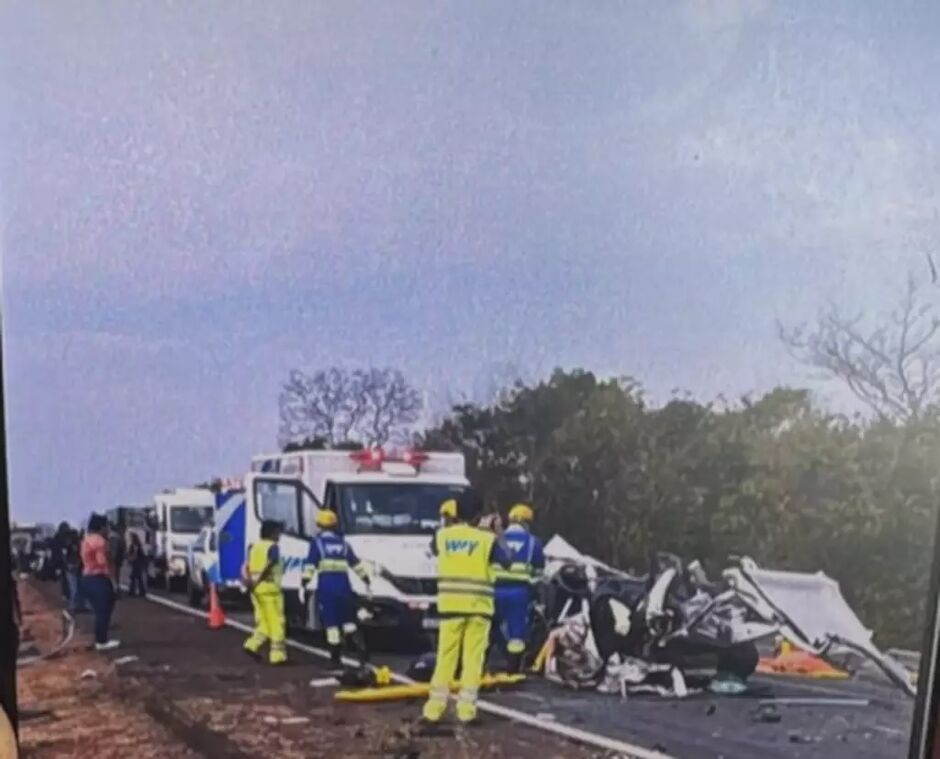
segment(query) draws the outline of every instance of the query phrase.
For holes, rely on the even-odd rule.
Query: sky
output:
[[[440,408],[452,398],[477,396],[497,380],[517,373],[537,379],[556,366],[637,377],[655,400],[680,387],[700,399],[762,392],[782,382],[813,387],[821,404],[841,403],[839,388],[812,378],[781,349],[774,325],[811,320],[828,302],[874,315],[894,305],[908,271],[921,272],[940,232],[940,87],[940,5],[929,0],[880,3],[753,0],[386,2],[97,0],[0,0],[0,230],[8,449],[14,519],[75,519],[119,503],[147,503],[158,490],[245,472],[253,454],[276,447],[278,388],[292,368],[396,366]]]

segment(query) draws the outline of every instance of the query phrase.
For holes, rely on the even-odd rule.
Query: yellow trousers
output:
[[[446,712],[450,683],[454,681],[458,662],[462,665],[460,688],[457,704],[457,717],[460,722],[469,722],[476,718],[478,693],[483,673],[485,656],[488,645],[491,623],[489,618],[478,616],[466,616],[442,620],[439,635],[435,670],[432,677],[429,698],[423,709],[423,715],[426,720],[437,723]]]
[[[252,593],[250,595],[254,611],[255,628],[251,637],[247,639],[244,645],[245,649],[252,653],[258,653],[265,643],[270,642],[269,660],[271,664],[279,664],[286,661],[285,633],[286,628],[283,597],[281,593]]]

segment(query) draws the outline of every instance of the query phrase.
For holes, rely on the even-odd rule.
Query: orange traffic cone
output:
[[[215,584],[213,582],[210,587],[208,626],[211,630],[219,629],[225,626],[225,616],[220,604]]]

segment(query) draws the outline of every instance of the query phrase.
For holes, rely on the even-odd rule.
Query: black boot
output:
[[[331,670],[340,671],[343,669],[342,658],[342,649],[341,645],[329,645],[330,655],[330,660]]]
[[[517,674],[522,670],[523,660],[523,653],[507,653],[507,672],[510,674]]]
[[[370,654],[366,643],[364,633],[360,630],[359,630],[350,636],[350,641],[351,645],[358,657],[362,666],[368,665],[370,658]]]

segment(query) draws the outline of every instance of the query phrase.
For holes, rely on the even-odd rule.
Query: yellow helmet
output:
[[[509,512],[509,520],[513,522],[532,522],[534,519],[534,513],[532,507],[528,505],[519,503],[513,506]]]
[[[448,499],[441,504],[440,509],[440,517],[454,519],[457,517],[457,501],[454,499]]]
[[[316,525],[321,528],[328,529],[336,526],[338,521],[336,513],[334,511],[327,509],[322,509],[317,511],[315,519]]]

